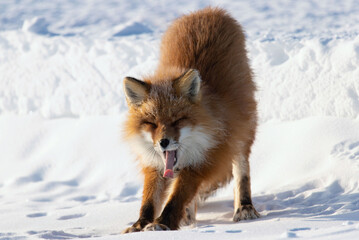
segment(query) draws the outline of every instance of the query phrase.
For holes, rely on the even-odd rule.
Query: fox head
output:
[[[196,165],[203,161],[205,152],[215,144],[212,131],[213,127],[211,123],[209,114],[202,100],[201,79],[197,70],[191,69],[186,71],[178,77],[172,79],[156,80],[147,80],[143,81],[129,77],[124,78],[124,87],[126,98],[129,108],[129,116],[126,127],[126,135],[136,152],[140,155],[141,163],[146,166],[151,166],[164,171],[174,170],[175,171],[184,167]]]

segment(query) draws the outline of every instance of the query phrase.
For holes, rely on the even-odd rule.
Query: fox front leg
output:
[[[196,195],[198,188],[200,185],[201,181],[194,172],[188,169],[183,169],[175,181],[174,185],[173,190],[165,207],[162,213],[154,222],[147,225],[144,230],[147,231],[172,230],[177,230],[184,215],[186,206],[191,202]]]
[[[146,225],[153,222],[157,212],[161,209],[162,203],[165,196],[166,182],[165,180],[157,170],[153,168],[145,168],[143,170],[145,178],[143,191],[143,195],[139,218],[132,226],[125,229],[122,233],[138,232],[143,230]]]

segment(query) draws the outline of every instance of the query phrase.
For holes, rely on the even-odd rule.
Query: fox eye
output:
[[[156,129],[157,127],[157,125],[155,123],[147,121],[143,121],[142,124],[145,125],[151,126],[152,128]]]
[[[182,121],[188,119],[185,117],[181,117],[183,118],[180,118],[174,122],[173,121],[172,126],[176,126]]]

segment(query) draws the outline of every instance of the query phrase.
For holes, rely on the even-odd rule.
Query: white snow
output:
[[[0,2],[0,239],[118,239],[285,239],[289,238],[348,239],[359,239],[359,24],[359,5],[356,0],[296,1],[273,0],[243,1],[121,1],[21,0],[15,2],[6,0]],[[263,217],[253,221],[232,222],[233,202],[232,184],[221,190],[199,209],[197,227],[168,232],[147,232],[119,235],[122,230],[137,220],[141,200],[142,177],[126,142],[121,139],[121,130],[127,109],[122,88],[122,78],[127,75],[138,77],[153,71],[157,63],[161,35],[173,18],[208,5],[223,6],[243,25],[246,31],[248,52],[258,88],[258,96],[260,124],[251,159],[252,192],[254,205]]]

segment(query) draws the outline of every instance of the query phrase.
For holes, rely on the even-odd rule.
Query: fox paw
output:
[[[182,220],[182,224],[186,226],[190,226],[195,227],[196,223],[196,212],[192,210],[194,209],[188,208],[186,208],[185,211],[185,215],[183,219]]]
[[[145,226],[150,222],[148,221],[143,221],[139,220],[135,222],[132,226],[125,229],[121,232],[123,234],[135,232],[139,232],[142,231],[143,227]]]
[[[145,231],[165,231],[170,230],[170,228],[163,224],[157,223],[151,223],[147,225],[146,225],[144,229],[142,230]]]
[[[244,205],[239,207],[235,212],[233,217],[233,221],[236,222],[240,221],[241,220],[255,219],[260,217],[260,215],[251,204],[247,204],[249,205]]]
[[[121,232],[121,234],[132,233],[133,232],[137,232],[141,231],[141,228],[132,226],[130,227],[129,227],[125,229]]]

